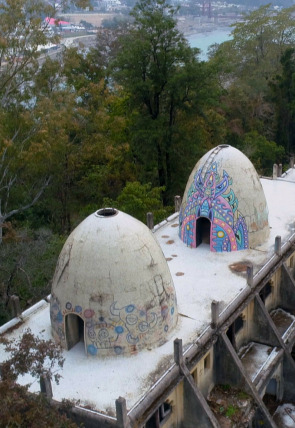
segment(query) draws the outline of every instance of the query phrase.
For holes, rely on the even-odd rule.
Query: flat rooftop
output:
[[[82,407],[87,406],[110,416],[115,416],[115,400],[120,396],[125,398],[128,411],[135,407],[167,370],[174,364],[173,355],[173,341],[177,338],[182,339],[184,350],[188,349],[210,327],[211,317],[211,300],[220,301],[221,312],[227,307],[248,287],[245,269],[239,272],[232,267],[236,264],[247,265],[250,261],[253,265],[255,275],[274,253],[275,237],[279,235],[284,243],[295,231],[295,183],[282,179],[277,180],[261,179],[269,210],[270,236],[264,245],[247,250],[228,253],[214,253],[209,251],[209,245],[202,244],[197,248],[189,248],[178,238],[178,214],[173,215],[168,219],[155,227],[155,236],[162,248],[172,275],[176,291],[179,315],[177,326],[168,342],[158,348],[142,351],[135,355],[127,357],[121,356],[105,359],[85,355],[83,342],[79,343],[69,351],[64,351],[65,361],[59,385],[52,383],[54,400],[70,399],[79,402]],[[18,317],[0,328],[0,332],[10,339],[20,337],[25,330],[30,328],[33,333],[43,339],[51,339],[51,329],[49,311],[49,303],[44,300],[22,314],[21,323]],[[19,380],[23,383],[32,382],[31,391],[40,391],[39,382],[25,377]],[[6,358],[2,344],[0,350],[0,362]]]

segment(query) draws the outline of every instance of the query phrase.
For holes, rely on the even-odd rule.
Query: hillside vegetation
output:
[[[38,0],[6,1],[0,5],[0,271],[0,302],[2,323],[10,318],[9,305],[10,296],[18,294],[23,309],[50,292],[51,281],[58,254],[68,234],[86,216],[102,206],[115,206],[145,222],[146,211],[154,211],[156,223],[171,213],[174,195],[183,193],[188,176],[198,159],[209,150],[219,144],[229,144],[243,151],[253,162],[259,173],[266,175],[271,174],[273,162],[287,164],[295,149],[294,124],[295,104],[294,7],[278,10],[265,5],[247,15],[244,21],[232,26],[232,40],[212,47],[208,62],[199,61],[198,49],[190,47],[176,25],[177,9],[163,0],[143,0],[133,8],[131,22],[117,20],[116,25],[98,32],[96,46],[87,50],[80,48],[69,48],[52,57],[40,57],[38,46],[57,39],[42,26],[42,16],[55,14],[54,10],[44,10],[44,3]]]

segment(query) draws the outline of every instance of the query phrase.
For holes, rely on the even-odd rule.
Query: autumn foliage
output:
[[[9,341],[1,337],[0,342],[4,346],[8,356],[7,360],[1,364],[0,395],[1,404],[0,409],[0,427],[48,427],[73,428],[77,426],[68,419],[65,412],[70,405],[59,408],[54,407],[43,393],[33,394],[29,392],[29,385],[21,385],[17,383],[17,379],[22,375],[28,374],[38,382],[41,375],[45,375],[49,378],[58,382],[60,376],[59,370],[63,365],[63,359],[61,350],[56,344],[51,341],[46,341],[36,337],[32,334],[30,330],[26,330],[21,338],[17,340]]]

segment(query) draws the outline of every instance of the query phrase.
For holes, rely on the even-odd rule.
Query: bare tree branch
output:
[[[16,209],[14,209],[6,213],[2,213],[2,215],[0,211],[0,224],[3,223],[9,218],[14,215],[26,210],[35,204],[43,193],[45,189],[49,184],[51,180],[51,177],[48,178],[46,178],[40,189],[29,203],[20,207]]]

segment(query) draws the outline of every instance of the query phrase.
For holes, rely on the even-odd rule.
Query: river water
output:
[[[215,43],[221,43],[231,39],[230,33],[232,29],[230,28],[225,28],[221,29],[215,30],[209,32],[199,33],[192,35],[186,37],[191,47],[195,47],[200,48],[201,52],[198,59],[205,61],[208,59],[207,54],[207,50],[209,46]]]

